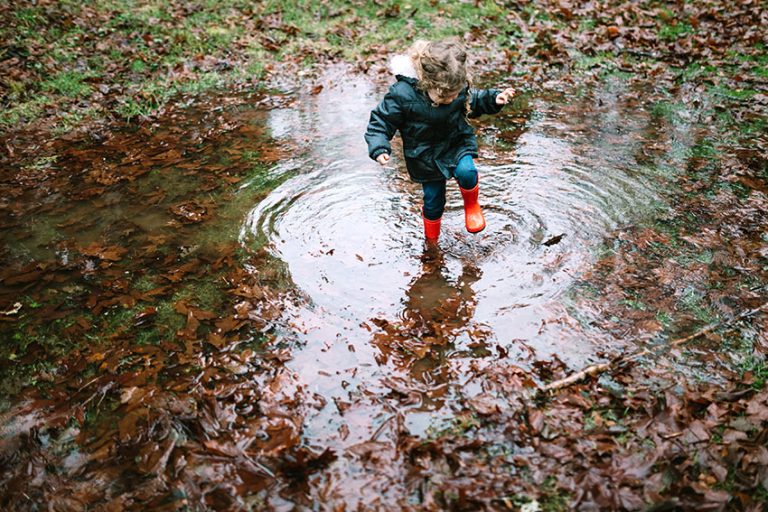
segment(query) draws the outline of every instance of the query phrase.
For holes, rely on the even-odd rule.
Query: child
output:
[[[473,234],[485,229],[485,219],[478,203],[479,181],[473,158],[477,156],[477,140],[466,118],[498,113],[516,92],[510,87],[501,92],[495,89],[481,90],[471,89],[471,79],[466,68],[467,51],[460,42],[452,40],[434,42],[416,41],[407,54],[392,58],[391,67],[397,79],[379,105],[372,111],[365,136],[370,157],[382,165],[389,163],[391,150],[390,141],[396,131],[400,130],[407,169],[412,180],[422,185],[424,196],[422,215],[426,237],[429,242],[436,242],[439,236],[441,219],[445,204],[446,181],[451,177],[457,179],[464,202],[466,229]]]

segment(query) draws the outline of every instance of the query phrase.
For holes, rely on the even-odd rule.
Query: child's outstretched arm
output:
[[[369,123],[365,135],[365,139],[367,143],[368,147],[369,156],[383,166],[388,162],[391,151],[390,141],[401,124],[403,120],[403,112],[398,101],[398,96],[396,91],[397,83],[390,88],[390,89],[378,106],[371,113]]]
[[[482,115],[491,114],[495,114],[501,111],[502,107],[509,102],[516,92],[513,88],[507,88],[502,91],[495,89],[471,90],[471,96],[470,105],[471,111],[469,115],[470,118],[478,117]]]

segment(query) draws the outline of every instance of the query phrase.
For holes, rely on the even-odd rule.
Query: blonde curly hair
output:
[[[472,82],[470,74],[467,69],[467,53],[466,48],[458,39],[449,39],[437,41],[416,40],[407,53],[413,62],[419,83],[419,87],[423,92],[434,91],[439,96],[459,91],[466,86],[471,87]],[[470,94],[468,94],[465,106],[468,115],[470,112]]]

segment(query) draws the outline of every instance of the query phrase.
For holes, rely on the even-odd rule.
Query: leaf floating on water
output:
[[[471,408],[475,410],[478,414],[486,416],[494,414],[501,411],[501,405],[500,401],[490,394],[486,393],[482,393],[474,397],[468,401]]]
[[[193,201],[187,202],[172,206],[170,209],[173,214],[180,218],[181,221],[185,223],[197,223],[202,221],[209,216],[209,209],[205,206]]]
[[[96,242],[94,242],[89,245],[81,249],[81,253],[86,256],[92,257],[108,261],[119,261],[127,251],[127,249],[117,246],[104,246]]]
[[[291,454],[285,455],[285,462],[281,464],[280,468],[282,472],[291,478],[299,481],[304,480],[313,472],[326,468],[338,458],[338,457],[332,449],[326,448],[322,453],[318,454],[306,447],[300,447]]]
[[[566,235],[564,234],[561,234],[554,236],[547,240],[543,242],[544,247],[545,246],[551,246],[560,243],[562,240]]]

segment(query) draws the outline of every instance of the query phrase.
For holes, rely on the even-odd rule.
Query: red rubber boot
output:
[[[435,220],[431,220],[426,218],[422,211],[422,216],[424,224],[425,236],[428,242],[435,243],[437,242],[439,237],[440,231],[441,221],[441,217]]]
[[[482,231],[486,226],[485,220],[480,206],[478,202],[479,188],[479,178],[478,183],[473,189],[464,189],[459,187],[464,201],[465,219],[466,228],[469,232],[474,233]]]

